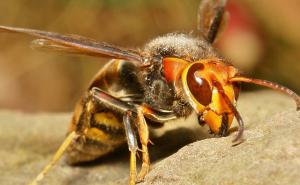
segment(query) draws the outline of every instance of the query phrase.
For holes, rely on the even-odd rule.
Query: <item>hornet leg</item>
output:
[[[150,167],[150,162],[148,149],[147,145],[149,142],[149,132],[147,124],[144,116],[154,121],[163,122],[177,118],[172,112],[168,113],[164,113],[157,111],[151,109],[151,108],[144,105],[134,105],[128,102],[119,99],[108,94],[100,89],[96,88],[92,88],[91,93],[97,102],[101,104],[109,109],[117,111],[123,115],[123,122],[127,139],[129,150],[131,155],[130,160],[130,184],[134,184],[134,182],[139,182],[143,180],[146,175],[149,171]],[[141,170],[136,179],[136,156],[138,148],[137,142],[135,137],[135,133],[132,126],[136,127],[138,131],[139,137],[142,147],[142,161],[143,161]]]
[[[135,185],[136,181],[137,172],[136,167],[136,158],[138,147],[137,141],[133,127],[137,125],[137,124],[133,123],[137,121],[136,117],[136,109],[133,105],[126,102],[120,100],[106,93],[100,89],[94,87],[91,91],[92,96],[94,97],[97,102],[110,109],[112,109],[122,114],[123,114],[123,122],[127,139],[128,146],[130,153],[130,171],[129,184],[131,185]]]
[[[65,151],[71,143],[78,135],[74,132],[74,131],[70,133],[59,148],[52,159],[44,169],[40,173],[29,185],[37,185],[39,181],[41,181],[44,177],[49,171],[57,162],[62,156],[63,155]]]
[[[123,117],[123,121],[125,128],[128,145],[128,146],[130,153],[130,173],[129,184],[131,185],[135,185],[136,179],[136,154],[138,148],[137,141],[135,136],[134,131],[132,127],[132,113],[131,111],[127,111],[124,115]]]
[[[149,171],[150,169],[150,161],[148,149],[147,144],[148,146],[149,138],[149,132],[147,124],[145,119],[141,108],[139,106],[137,109],[137,116],[138,122],[137,120],[137,125],[139,136],[140,141],[142,146],[142,167],[138,175],[137,181],[140,182],[144,180],[144,178]]]

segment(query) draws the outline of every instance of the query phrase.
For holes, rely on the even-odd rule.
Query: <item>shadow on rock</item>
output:
[[[193,142],[207,138],[211,136],[201,131],[197,134],[194,130],[187,128],[179,128],[165,132],[162,136],[158,137],[152,134],[151,140],[155,145],[148,144],[151,161],[154,162],[160,160],[169,156],[176,152],[181,148],[186,145]],[[129,152],[126,144],[113,152],[105,156],[99,158],[93,161],[80,163],[72,166],[88,167],[100,165],[107,165],[117,163],[121,161],[125,161],[128,162],[129,158]]]

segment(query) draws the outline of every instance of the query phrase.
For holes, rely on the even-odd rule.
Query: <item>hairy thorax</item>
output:
[[[169,110],[173,111],[179,117],[185,117],[189,115],[192,111],[192,109],[189,105],[185,97],[186,96],[176,94],[173,84],[166,81],[162,63],[160,59],[159,61],[152,61],[152,65],[151,65],[144,70],[140,71],[138,76],[141,84],[144,84],[144,101],[148,104],[154,108],[158,109]],[[188,34],[181,34],[173,33],[163,36],[159,37],[149,42],[144,48],[144,53],[148,53],[150,60],[152,56],[153,57],[158,57],[162,59],[166,57],[175,57],[184,59],[191,62],[203,59],[220,57],[214,49],[205,41]]]

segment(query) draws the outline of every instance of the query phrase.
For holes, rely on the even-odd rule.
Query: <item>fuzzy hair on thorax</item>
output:
[[[150,56],[171,57],[176,57],[195,61],[201,59],[220,57],[214,48],[203,38],[195,37],[191,34],[179,33],[170,33],[165,35],[158,37],[152,40],[147,44],[146,44],[144,48],[144,52],[149,54]]]

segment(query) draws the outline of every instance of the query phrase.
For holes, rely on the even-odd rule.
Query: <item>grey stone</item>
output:
[[[195,115],[185,120],[180,120],[175,123],[167,123],[165,127],[157,130],[151,134],[155,145],[150,147],[152,163],[151,171],[141,185],[156,184],[188,185],[201,184],[300,184],[300,141],[298,135],[300,131],[300,114],[295,111],[295,106],[290,98],[280,94],[268,91],[244,93],[238,103],[238,109],[242,115],[246,124],[244,137],[245,141],[239,145],[233,147],[231,141],[237,132],[231,133],[229,137],[217,138],[210,138],[213,136],[207,134],[208,128],[198,126],[195,120]],[[57,113],[53,114],[45,113],[33,114],[5,111],[0,111],[0,184],[10,185],[27,183],[35,177],[51,158],[63,140],[71,117],[69,113]],[[49,185],[60,184],[71,185],[88,184],[106,184],[111,185],[127,183],[129,171],[129,153],[125,146],[112,154],[83,166],[67,166],[62,159],[40,183]]]

